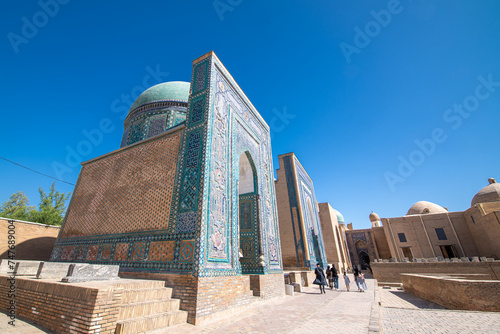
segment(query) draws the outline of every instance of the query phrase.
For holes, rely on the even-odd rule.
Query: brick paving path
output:
[[[500,313],[496,312],[480,312],[449,310],[440,306],[410,295],[393,288],[394,289],[379,289],[382,307],[381,313],[382,317],[382,326],[384,334],[401,334],[405,333],[420,334],[428,333],[437,334],[445,333],[462,334],[485,334],[500,333]]]
[[[317,333],[334,331],[340,333],[367,333],[369,327],[371,308],[374,297],[374,280],[367,280],[368,290],[364,293],[357,292],[356,285],[350,292],[346,291],[342,283],[338,291],[328,289],[324,295],[319,294],[319,290],[316,286],[304,289],[305,293],[296,293],[293,297],[287,296],[262,302],[256,302],[250,309],[239,314],[208,322],[203,323],[199,326],[185,325],[176,326],[169,330],[169,333],[272,333]],[[158,331],[153,334],[161,333]]]

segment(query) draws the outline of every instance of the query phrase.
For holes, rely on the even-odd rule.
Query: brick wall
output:
[[[432,302],[436,303],[451,309],[496,312],[500,311],[500,281],[496,280],[489,280],[467,279],[410,274],[402,274],[401,276],[405,292],[409,293]]]
[[[122,290],[111,287],[103,289],[70,285],[58,282],[50,282],[17,277],[15,294],[16,316],[28,319],[48,330],[58,333],[90,333],[96,331],[103,333],[114,333],[117,321]],[[10,285],[5,275],[0,275],[0,305],[2,312],[8,310],[10,300],[7,296]]]
[[[448,262],[426,263],[376,263],[372,262],[371,265],[374,277],[379,282],[392,282],[401,283],[400,274],[404,273],[427,274],[437,273],[444,274],[484,274],[492,280],[496,280],[500,279],[500,262],[465,262],[459,263]]]
[[[268,299],[276,297],[280,297],[285,295],[284,276],[283,274],[272,274],[268,275],[250,275],[250,287],[253,292],[253,295],[264,299]]]
[[[52,250],[61,227],[15,220],[14,227],[15,225],[15,238],[16,243],[15,254],[17,260],[33,260],[48,261],[50,257]],[[0,259],[4,259],[8,258],[8,229],[9,223],[7,218],[0,218]]]

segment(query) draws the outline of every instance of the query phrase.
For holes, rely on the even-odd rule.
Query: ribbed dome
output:
[[[380,217],[376,213],[372,212],[369,216],[370,221],[372,222],[376,221],[380,221]]]
[[[448,212],[446,209],[441,206],[434,203],[429,202],[425,201],[420,201],[416,203],[408,210],[407,215],[413,215],[433,213],[444,213]]]
[[[187,103],[189,96],[190,86],[190,82],[176,81],[172,81],[159,84],[149,88],[145,91],[135,100],[130,109],[129,113],[138,107],[144,104],[153,102],[162,101],[179,101]]]
[[[496,183],[495,179],[491,178],[488,180],[490,184],[479,191],[473,198],[471,202],[471,206],[473,206],[478,203],[482,203],[500,201],[500,184]]]
[[[343,215],[338,211],[334,209],[333,209],[335,212],[337,217],[338,223],[345,223]]]

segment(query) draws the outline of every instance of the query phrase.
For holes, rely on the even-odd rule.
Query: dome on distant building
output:
[[[372,211],[372,212],[369,216],[369,218],[371,222],[380,221],[380,217],[377,215],[379,214],[377,214]]]
[[[333,210],[335,211],[337,218],[338,223],[343,223],[341,224],[345,223],[343,215],[338,211],[334,209]]]
[[[130,108],[129,112],[144,104],[160,101],[178,101],[187,103],[189,97],[190,83],[181,81],[173,81],[158,84],[146,90],[141,94],[137,98]]]
[[[139,95],[130,108],[124,123],[124,133],[122,139],[121,147],[127,146],[148,138],[158,135],[179,124],[186,120],[187,111],[187,107],[190,91],[190,82],[173,81],[159,84],[149,88]]]
[[[500,184],[495,182],[497,181],[493,177],[488,180],[490,184],[479,191],[473,198],[471,202],[471,206],[473,206],[478,203],[482,203],[500,201]]]
[[[408,210],[407,215],[414,215],[434,213],[444,213],[448,212],[446,209],[441,206],[434,203],[429,202],[425,201],[420,201],[416,203]]]

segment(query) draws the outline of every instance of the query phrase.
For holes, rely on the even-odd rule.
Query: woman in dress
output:
[[[348,291],[350,290],[350,280],[348,276],[346,271],[344,271],[343,276],[347,292]]]
[[[324,272],[319,263],[318,263],[316,268],[315,271],[316,278],[313,283],[319,285],[321,294],[325,293],[326,294],[324,285],[327,285]]]

